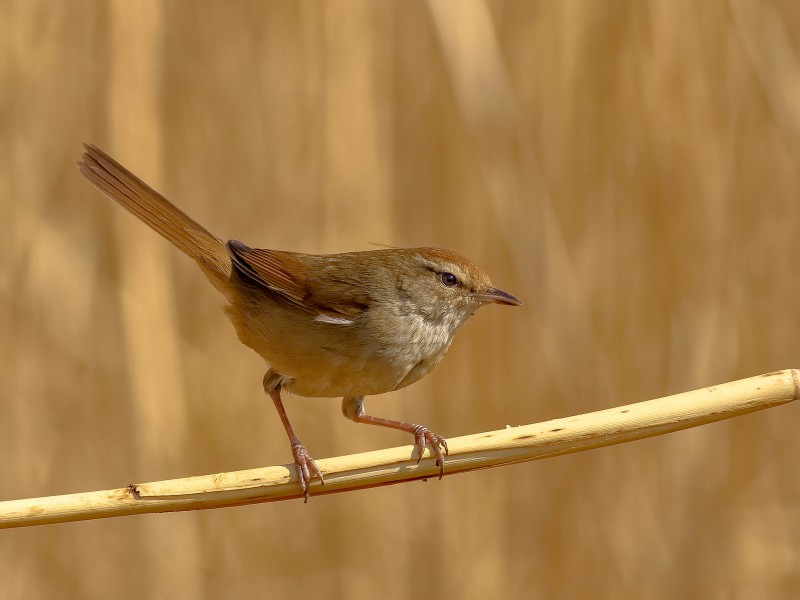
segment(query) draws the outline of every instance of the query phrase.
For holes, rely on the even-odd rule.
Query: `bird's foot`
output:
[[[309,493],[309,486],[310,482],[313,477],[318,477],[322,485],[324,485],[324,479],[323,474],[302,444],[298,443],[292,445],[292,452],[299,481],[304,498],[304,503],[308,503]]]
[[[444,468],[444,456],[449,453],[447,443],[444,437],[434,433],[425,427],[420,425],[414,425],[412,432],[415,437],[415,443],[418,453],[418,457],[417,464],[419,464],[428,443],[432,446],[433,454],[437,457],[436,463],[440,470],[439,479],[443,478]],[[444,454],[442,452],[442,447],[444,450]]]

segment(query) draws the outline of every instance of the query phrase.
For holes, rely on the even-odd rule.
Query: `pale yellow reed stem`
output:
[[[658,399],[545,422],[448,439],[450,454],[446,462],[446,475],[472,470],[551,457],[645,438],[709,423],[793,401],[800,395],[800,371],[792,368]],[[291,466],[274,466],[257,469],[139,484],[111,490],[0,502],[0,528],[17,527],[145,513],[205,509],[300,498],[299,487]],[[325,474],[325,486],[313,482],[311,503],[322,501],[312,496],[421,479],[436,478],[438,470],[428,451],[418,466],[412,455],[413,447],[406,446],[316,461]]]

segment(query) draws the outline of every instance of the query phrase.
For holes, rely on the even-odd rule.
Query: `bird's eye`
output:
[[[444,285],[448,287],[452,287],[457,286],[459,282],[457,277],[453,274],[448,272],[444,272],[439,274],[440,279]]]

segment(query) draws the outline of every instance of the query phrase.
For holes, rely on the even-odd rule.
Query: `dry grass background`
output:
[[[217,234],[261,246],[319,253],[370,248],[369,243],[442,246],[465,252],[526,303],[523,309],[486,308],[463,329],[446,360],[423,383],[367,402],[376,414],[416,420],[450,436],[600,409],[800,364],[800,4],[791,1],[529,2],[498,1],[186,2],[53,2],[6,0],[0,4],[0,437],[1,500],[106,488],[142,481],[283,463],[290,459],[282,425],[261,390],[262,361],[237,341],[215,292],[192,262],[96,192],[73,168],[83,140],[100,144]],[[568,457],[433,481],[295,502],[184,514],[156,515],[8,531],[0,535],[2,598],[436,597],[787,598],[800,594],[800,501],[798,407],[792,406],[665,437]],[[321,457],[410,442],[402,435],[353,424],[340,417],[338,401],[291,398],[286,407],[313,456]]]

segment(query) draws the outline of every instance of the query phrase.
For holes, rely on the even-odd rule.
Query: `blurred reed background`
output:
[[[370,243],[443,246],[465,253],[526,303],[522,309],[485,308],[463,329],[445,361],[421,384],[366,402],[377,414],[421,422],[449,437],[584,412],[800,365],[800,3],[786,1],[550,1],[134,2],[7,0],[0,4],[0,236],[0,500],[100,489],[136,482],[285,463],[290,459],[284,431],[260,384],[265,365],[239,342],[221,310],[221,298],[191,261],[95,191],[74,169],[83,142],[93,140],[220,236],[259,246],[313,252],[370,249]],[[791,406],[669,436],[568,457],[432,481],[301,501],[186,514],[155,515],[7,531],[0,535],[2,598],[438,597],[465,598],[789,598],[800,594],[799,407]],[[410,443],[402,434],[355,425],[340,416],[339,400],[288,398],[287,411],[313,456],[322,457]]]

